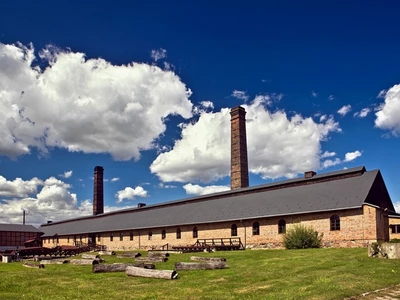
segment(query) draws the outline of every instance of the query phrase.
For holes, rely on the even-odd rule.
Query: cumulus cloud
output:
[[[310,117],[304,119],[299,113],[289,118],[285,112],[280,110],[273,113],[268,110],[268,99],[264,97],[257,97],[248,105],[243,105],[247,112],[247,132],[249,167],[251,173],[258,174],[264,178],[278,178],[284,176],[291,178],[304,171],[315,170],[320,167],[320,159],[321,143],[328,139],[329,133],[341,131],[339,125],[331,116],[323,122],[317,123]],[[177,140],[171,150],[160,154],[153,162],[150,167],[152,173],[156,174],[162,182],[192,182],[196,181],[209,182],[229,175],[230,165],[230,111],[227,107],[217,112],[205,112],[200,115],[198,122],[186,124],[182,127],[181,138]]]
[[[163,59],[167,57],[167,50],[162,48],[158,48],[160,49],[155,49],[151,50],[151,58],[156,62],[161,59]]]
[[[126,199],[130,200],[134,200],[137,197],[147,197],[148,194],[149,193],[140,186],[138,186],[135,188],[127,187],[123,190],[118,191],[115,196],[117,199],[117,203],[119,203]]]
[[[363,154],[358,150],[357,150],[353,152],[347,152],[343,160],[339,159],[340,158],[330,159],[324,160],[321,164],[321,168],[323,169],[327,168],[340,164],[352,161],[361,156]],[[324,152],[326,153],[322,154],[321,158],[327,157],[331,157],[336,155],[336,153],[334,152]]]
[[[8,45],[0,43],[0,154],[13,158],[30,153],[31,148],[35,147],[43,153],[54,147],[87,153],[110,153],[115,160],[140,159],[140,151],[157,148],[156,141],[165,131],[165,118],[170,115],[179,115],[186,119],[192,116],[192,104],[189,99],[191,92],[175,73],[163,70],[156,66],[131,62],[126,65],[113,65],[103,59],[87,59],[83,53],[75,53],[50,47],[42,50],[39,58],[35,57],[34,46]],[[41,67],[32,64],[39,61]]]
[[[61,177],[64,178],[70,178],[72,175],[73,171],[71,170],[69,171],[67,171],[62,174],[58,175]]]
[[[339,114],[343,117],[344,116],[351,111],[351,105],[345,105],[341,107],[337,112]]]
[[[317,98],[318,97],[318,93],[317,93],[313,90],[311,91],[311,95],[313,98]]]
[[[215,185],[207,186],[203,187],[199,185],[194,185],[189,183],[183,186],[186,192],[186,194],[197,195],[204,195],[214,193],[221,192],[225,191],[230,190],[230,186],[219,186]]]
[[[354,115],[355,117],[364,118],[368,115],[371,110],[370,108],[364,108],[359,112],[354,113]]]
[[[213,110],[214,106],[213,102],[209,101],[202,101],[198,103],[200,104],[198,105],[193,107],[193,113],[194,115],[198,115],[204,112],[211,110]]]
[[[334,152],[325,151],[320,157],[323,158],[331,157],[336,156],[336,153]]]
[[[115,177],[111,179],[111,182],[114,182],[119,181],[120,178]]]
[[[381,129],[390,130],[392,134],[398,136],[400,132],[400,84],[395,85],[382,95],[384,99],[384,103],[379,106],[376,113],[375,126]]]
[[[363,154],[359,151],[357,150],[353,152],[349,152],[345,154],[345,162],[349,162],[355,160],[356,158],[361,156]]]
[[[43,185],[43,181],[35,177],[29,180],[24,180],[20,178],[17,178],[12,181],[8,181],[4,176],[0,176],[0,196],[13,197],[26,197],[37,192],[38,187]]]

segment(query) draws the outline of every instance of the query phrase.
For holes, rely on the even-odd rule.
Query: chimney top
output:
[[[144,203],[138,203],[137,206],[137,208],[140,208],[146,206],[146,204]]]
[[[314,177],[316,174],[316,172],[314,171],[306,171],[308,172],[304,172],[304,178],[306,178],[306,179]]]
[[[50,224],[54,221],[49,220],[48,219],[47,224]]]

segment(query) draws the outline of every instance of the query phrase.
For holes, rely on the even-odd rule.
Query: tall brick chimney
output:
[[[94,170],[94,184],[93,205],[93,215],[103,214],[104,212],[104,199],[103,180],[103,176],[104,168],[100,166],[96,166]]]
[[[230,113],[231,115],[231,189],[237,189],[247,187],[249,186],[248,169],[247,147],[246,136],[246,120],[245,118],[246,112],[244,108],[240,106],[232,108]]]

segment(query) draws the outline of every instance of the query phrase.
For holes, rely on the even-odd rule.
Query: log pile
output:
[[[40,264],[64,264],[69,263],[69,260],[61,259],[45,259],[40,261]]]
[[[155,267],[153,264],[137,263],[130,263],[126,264],[122,263],[117,263],[113,264],[97,264],[92,266],[92,272],[95,273],[99,273],[120,272],[125,272],[125,271],[128,266],[132,266],[140,268],[151,269],[155,269]]]
[[[88,254],[84,253],[83,255],[82,253],[82,259],[91,259],[93,260],[98,259],[96,260],[100,259],[100,255]]]
[[[141,255],[141,253],[135,252],[128,252],[124,253],[122,253],[116,257],[120,258],[133,258],[140,257]]]
[[[88,259],[71,259],[70,262],[71,264],[76,265],[92,265],[99,264],[99,261],[95,259],[96,260]]]
[[[178,273],[174,270],[157,270],[140,268],[132,266],[128,266],[125,271],[128,276],[130,276],[151,278],[170,279],[169,280],[175,279],[178,277]]]
[[[33,268],[44,268],[46,267],[42,264],[35,264],[27,262],[26,261],[23,265],[24,267]]]
[[[148,253],[148,257],[169,257],[169,253],[168,252],[156,251],[158,252],[150,251]]]
[[[191,255],[190,260],[194,261],[198,261],[213,262],[226,262],[226,260],[225,258],[213,257],[204,257],[192,256]]]
[[[223,269],[227,268],[227,266],[226,262],[178,262],[176,263],[175,264],[175,270],[206,270],[219,269]]]

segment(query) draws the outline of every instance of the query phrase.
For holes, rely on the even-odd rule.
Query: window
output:
[[[166,237],[166,231],[164,230],[163,229],[161,235],[162,239],[165,239]]]
[[[286,232],[286,221],[284,219],[280,219],[282,220],[279,220],[278,225],[278,234],[285,234]]]
[[[82,242],[82,236],[80,236],[80,242]]]
[[[148,240],[152,240],[152,233],[153,232],[149,231],[148,236]]]
[[[113,234],[111,232],[110,237],[110,241],[113,241]]]
[[[68,235],[67,239],[67,243],[71,242],[70,241],[70,237]]]
[[[260,229],[259,224],[258,222],[254,222],[252,228],[253,235],[260,235]]]
[[[340,219],[338,215],[332,215],[330,218],[330,229],[331,231],[335,231],[340,230]]]
[[[176,232],[176,237],[177,239],[181,239],[181,231],[179,227]]]
[[[400,225],[392,225],[390,226],[391,228],[391,233],[400,233]]]
[[[120,233],[120,241],[123,241],[123,233]]]
[[[131,233],[130,231],[130,241],[132,241],[134,236],[132,231]]]
[[[98,240],[99,243],[101,241],[101,237],[99,233],[97,240]]]
[[[237,236],[237,225],[236,224],[232,224],[231,229],[231,236]]]
[[[193,238],[198,238],[198,231],[197,227],[194,227],[193,230]]]

